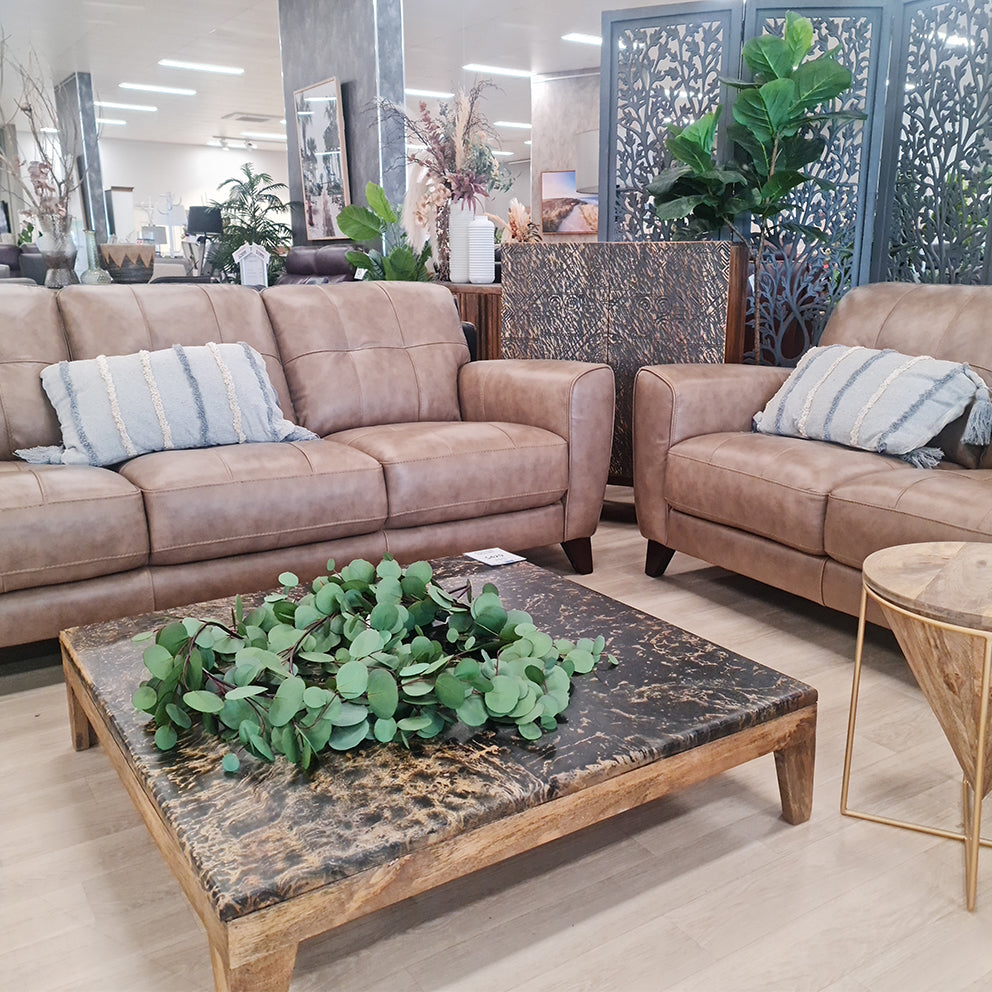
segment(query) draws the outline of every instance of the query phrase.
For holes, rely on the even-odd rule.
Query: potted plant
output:
[[[426,281],[431,280],[431,271],[426,267],[432,252],[430,242],[426,242],[419,252],[414,250],[394,208],[389,202],[381,186],[369,181],[366,187],[366,200],[370,206],[349,205],[342,210],[337,219],[339,230],[349,238],[359,243],[371,243],[372,246],[349,251],[346,258],[359,270],[365,270],[367,280]]]
[[[791,231],[806,239],[821,239],[821,230],[780,219],[793,207],[792,193],[811,180],[828,189],[830,184],[815,178],[804,170],[822,157],[827,146],[822,131],[828,120],[843,123],[864,119],[864,113],[824,109],[852,85],[851,72],[837,61],[838,47],[812,59],[813,28],[811,21],[790,11],[786,15],[783,37],[764,35],[747,41],[742,55],[753,79],[726,81],[738,91],[732,107],[733,122],[726,130],[732,148],[719,160],[715,145],[723,105],[684,127],[670,125],[665,147],[675,162],[647,185],[659,219],[680,223],[690,238],[725,236],[741,240],[754,247],[752,256],[755,273],[754,362],[761,363],[761,268],[769,239],[779,239],[779,231]],[[750,214],[750,223],[741,221]]]
[[[281,200],[280,192],[287,189],[285,184],[276,182],[266,172],[255,172],[252,162],[245,162],[241,169],[242,175],[224,180],[217,189],[227,191],[227,198],[223,201],[214,201],[213,205],[222,209],[223,233],[214,240],[210,250],[209,259],[214,268],[223,272],[234,282],[240,282],[240,268],[233,256],[235,251],[245,243],[259,244],[270,253],[268,273],[271,286],[285,267],[284,255],[292,240],[292,231],[288,224],[276,219],[271,215],[285,213],[289,205]]]

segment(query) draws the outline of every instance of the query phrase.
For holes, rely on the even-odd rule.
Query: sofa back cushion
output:
[[[361,281],[331,285],[275,286],[262,294],[280,350],[297,418],[296,422],[323,436],[345,429],[391,423],[460,420],[457,387],[458,371],[470,358],[453,297],[445,287],[421,283]]]
[[[0,460],[11,460],[15,449],[44,445],[58,445],[61,437],[58,420],[42,388],[40,375],[43,368],[69,358],[55,293],[38,287],[11,285],[0,290],[0,382]]]
[[[910,355],[926,355],[955,362],[966,362],[985,382],[992,383],[992,286],[928,285],[901,283],[881,283],[862,286],[851,291],[842,299],[832,314],[819,343],[824,346],[838,344],[863,346],[875,349],[891,349]]]
[[[294,413],[274,336],[258,292],[248,287],[210,284],[175,284],[151,285],[71,286],[57,294],[71,359],[94,359],[100,355],[123,355],[167,349],[176,344],[187,346],[205,345],[209,342],[224,343],[245,342],[261,354],[284,417],[293,421]]]

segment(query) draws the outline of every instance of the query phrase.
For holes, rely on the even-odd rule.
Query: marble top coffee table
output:
[[[101,742],[153,837],[207,929],[217,990],[288,991],[299,941],[667,794],[766,753],[774,751],[784,819],[794,824],[807,820],[811,809],[817,695],[815,689],[527,563],[482,570],[463,559],[442,561],[437,574],[471,578],[474,588],[493,580],[507,605],[528,610],[540,628],[569,639],[603,634],[621,664],[575,679],[566,723],[531,745],[509,728],[462,733],[408,752],[397,746],[368,746],[356,752],[322,757],[317,771],[307,775],[280,758],[272,765],[246,758],[235,778],[221,771],[224,743],[197,732],[186,735],[175,752],[157,752],[147,727],[148,716],[133,710],[129,699],[142,677],[141,647],[130,638],[177,616],[229,618],[232,600],[72,629],[61,634],[72,736],[77,750]]]

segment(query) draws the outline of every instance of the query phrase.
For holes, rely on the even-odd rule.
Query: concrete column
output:
[[[56,106],[60,136],[63,147],[72,150],[77,169],[83,178],[80,190],[86,228],[96,232],[98,242],[107,242],[109,231],[98,145],[98,134],[90,73],[77,72],[69,76],[55,87]]]
[[[401,201],[405,193],[405,137],[402,124],[383,120],[377,105],[380,100],[404,105],[404,80],[402,0],[279,0],[280,37],[288,143],[289,200],[300,201],[303,193],[295,112],[294,91],[335,76],[341,84],[346,150],[352,202],[364,202],[364,188],[369,180],[382,185],[390,201]],[[307,243],[301,207],[292,210],[294,244]]]

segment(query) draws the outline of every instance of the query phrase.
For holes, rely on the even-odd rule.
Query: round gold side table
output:
[[[989,696],[992,665],[992,544],[953,542],[902,545],[875,552],[863,564],[863,582],[841,796],[841,814],[957,840],[965,843],[966,904],[969,911],[975,907],[979,845],[992,846],[992,841],[980,837],[982,799],[992,790],[992,757],[989,730]],[[848,794],[864,640],[866,609],[869,597],[878,604],[898,641],[909,666],[942,729],[962,769],[963,833],[848,809]]]

